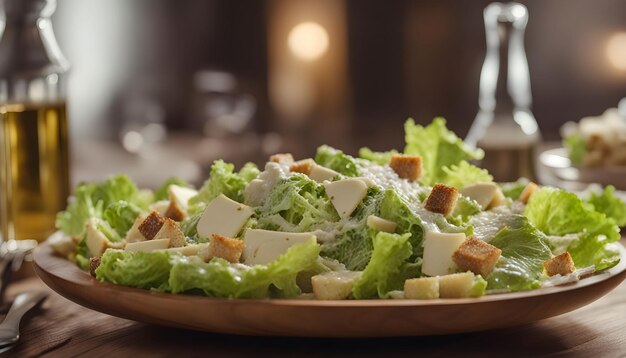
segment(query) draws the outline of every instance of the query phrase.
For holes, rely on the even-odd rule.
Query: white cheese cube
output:
[[[345,179],[333,182],[326,182],[324,185],[327,194],[340,217],[345,218],[349,217],[366,195],[368,187],[362,180],[352,178],[348,179]]]
[[[198,222],[197,227],[197,231],[200,237],[207,239],[214,234],[229,237],[236,237],[243,226],[253,213],[253,209],[245,205],[232,200],[221,194],[209,203]]]
[[[151,252],[157,250],[167,249],[169,245],[169,239],[152,239],[154,240],[149,240],[131,243],[127,244],[124,249],[125,251],[140,252]]]
[[[440,276],[449,274],[455,272],[456,266],[452,258],[453,254],[463,242],[466,238],[465,233],[441,233],[430,231],[426,231],[424,242],[424,248],[422,272],[429,276]]]
[[[96,257],[101,255],[107,248],[111,246],[111,243],[105,235],[97,228],[96,223],[96,218],[92,218],[87,221],[86,227],[86,244],[91,256]]]
[[[339,175],[339,173],[331,169],[318,165],[314,165],[311,169],[309,174],[309,178],[319,183],[332,180],[335,176]]]
[[[245,244],[242,255],[242,262],[248,265],[265,264],[275,260],[281,255],[285,253],[291,246],[306,242],[315,237],[313,233],[298,233],[280,232],[256,229],[246,229],[243,240]]]
[[[494,198],[499,190],[498,186],[494,183],[477,183],[463,188],[460,192],[461,194],[470,198],[478,202],[483,210],[487,209],[494,200]]]
[[[434,299],[439,298],[439,277],[420,277],[422,278],[406,279],[404,286],[404,297],[407,299]]]
[[[396,231],[397,224],[390,220],[384,219],[375,215],[371,215],[367,217],[367,226],[375,230],[393,233]]]
[[[459,273],[442,276],[439,277],[439,296],[442,298],[461,298],[468,297],[473,286],[474,286],[475,276],[472,272],[466,272],[462,273]]]
[[[139,231],[139,227],[147,217],[148,216],[144,214],[140,214],[135,220],[134,224],[133,225],[126,234],[125,238],[126,242],[134,242],[143,241],[147,239],[141,234],[141,232]]]
[[[186,211],[188,207],[188,203],[191,198],[197,195],[197,191],[193,189],[173,184],[168,187],[168,191],[169,197],[171,202],[175,202],[182,208]]]
[[[149,206],[149,211],[156,211],[159,215],[164,216],[170,205],[170,201],[166,200],[162,200],[155,202]]]
[[[179,254],[183,256],[197,256],[200,251],[201,250],[209,246],[209,244],[207,243],[203,243],[199,244],[194,244],[180,247],[176,247],[168,248],[162,250],[173,254]]]
[[[311,280],[314,295],[316,299],[325,300],[340,300],[348,298],[352,291],[352,287],[362,272],[356,271],[333,271],[313,276]]]
[[[384,219],[374,215],[370,215],[367,219],[367,224],[370,228],[381,231],[390,233],[394,233],[397,226],[395,222],[388,220]]]

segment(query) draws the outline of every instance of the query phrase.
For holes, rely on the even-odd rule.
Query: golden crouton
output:
[[[518,200],[523,203],[526,204],[531,196],[539,187],[538,185],[533,182],[529,182],[525,187],[519,197]]]
[[[469,236],[452,255],[453,260],[461,271],[471,271],[476,274],[479,274],[483,277],[487,277],[493,270],[501,255],[502,251],[496,247],[472,236]]]
[[[164,214],[164,218],[169,218],[175,221],[182,221],[186,216],[186,210],[181,206],[179,202],[174,200],[174,201],[170,200],[169,205],[166,210]]]
[[[170,239],[168,248],[185,246],[185,236],[177,222],[169,218],[164,218],[162,227],[152,239]]]
[[[164,223],[164,218],[159,215],[156,211],[152,211],[146,218],[138,227],[139,232],[148,240],[152,240],[162,227]]]
[[[573,260],[570,254],[567,251],[559,255],[546,261],[544,265],[545,270],[548,276],[561,275],[566,275],[572,273],[576,270]]]
[[[404,289],[404,298],[409,299],[435,299],[439,298],[439,277],[423,277],[410,279],[405,280]]]
[[[291,153],[278,153],[280,154],[275,154],[271,156],[269,161],[281,164],[290,165],[294,164],[294,159]]]
[[[432,212],[443,214],[444,216],[448,216],[453,210],[456,204],[459,194],[458,190],[456,188],[439,183],[433,187],[431,192],[426,201],[424,208]]]
[[[290,170],[291,172],[295,172],[302,173],[308,175],[310,174],[311,170],[316,164],[314,160],[310,158],[302,160],[296,162],[292,165],[290,166]]]
[[[215,257],[219,257],[224,259],[232,263],[236,263],[239,262],[241,256],[244,248],[244,241],[213,234],[211,241],[209,245],[207,255],[203,258],[207,261]]]
[[[99,256],[95,257],[91,257],[89,260],[89,271],[91,276],[96,277],[96,273],[95,272],[99,265],[100,265],[101,257],[102,256]]]
[[[400,178],[406,179],[410,181],[415,181],[421,178],[422,172],[422,157],[417,155],[393,154],[390,161],[389,166],[397,173]]]

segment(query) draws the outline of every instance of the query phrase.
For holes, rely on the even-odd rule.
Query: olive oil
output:
[[[65,103],[35,105],[29,104],[0,104],[1,123],[0,131],[0,195],[4,196],[0,201],[0,219],[3,239],[33,239],[42,241],[55,230],[55,218],[57,212],[64,209],[69,193],[69,164],[67,124]]]

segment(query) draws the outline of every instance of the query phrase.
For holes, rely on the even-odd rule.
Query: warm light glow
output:
[[[606,48],[606,52],[607,58],[610,64],[619,70],[626,71],[626,32],[622,32],[614,34],[610,37],[607,43]]]
[[[329,43],[329,39],[327,31],[319,24],[312,22],[303,22],[294,27],[290,32],[288,38],[288,45],[292,53],[299,58],[306,61],[313,61],[321,57],[327,51]]]

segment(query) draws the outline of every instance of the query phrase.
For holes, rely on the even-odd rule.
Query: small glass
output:
[[[3,241],[30,239],[41,241],[54,232],[56,213],[65,207],[69,193],[69,157],[66,103],[66,75],[69,65],[61,52],[54,35],[50,18],[56,7],[56,0],[3,0],[6,17],[5,25],[0,44],[0,220]]]

